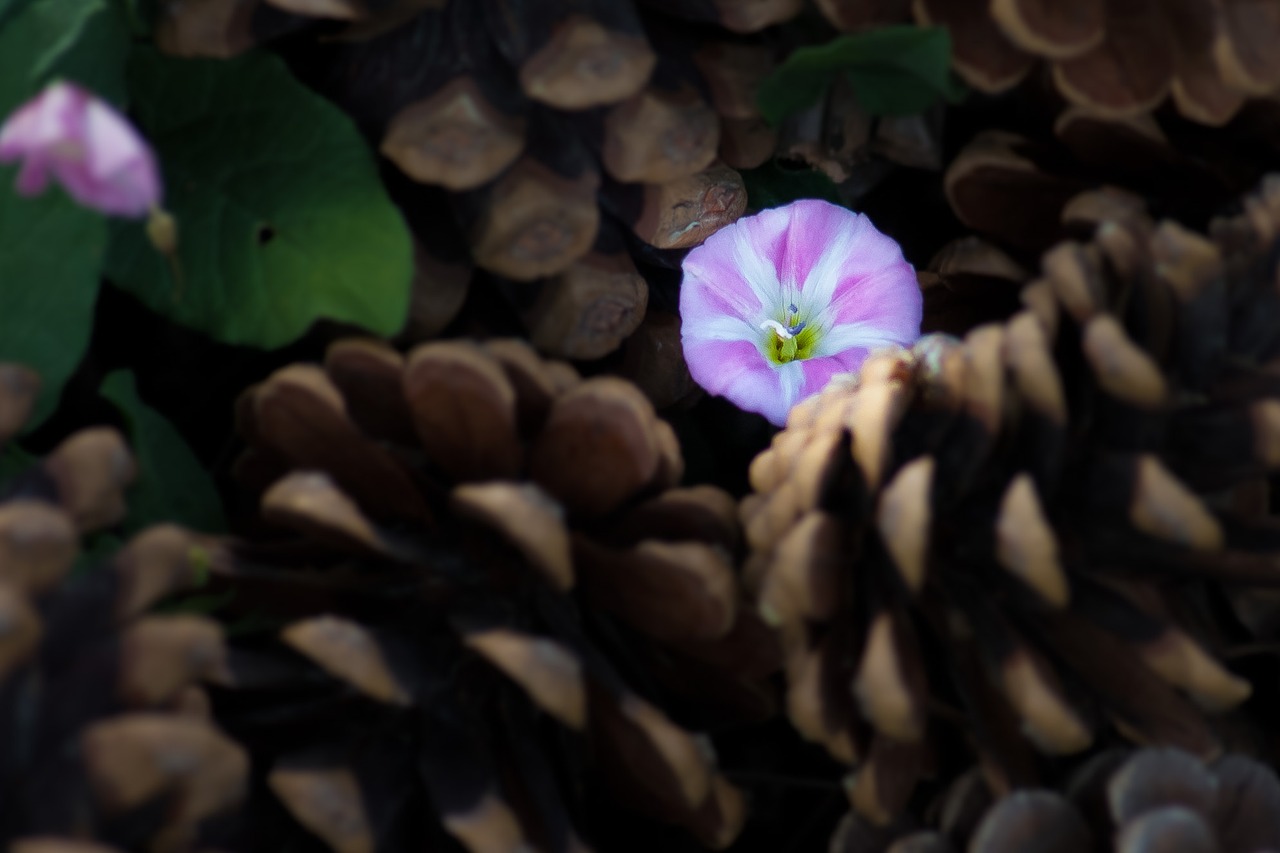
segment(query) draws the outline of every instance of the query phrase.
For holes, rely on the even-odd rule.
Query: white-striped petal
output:
[[[781,409],[784,419],[786,414],[795,403],[799,402],[804,383],[803,361],[797,360],[779,365],[771,365],[778,373],[781,384],[781,395],[784,405]]]
[[[740,340],[758,342],[764,335],[757,325],[736,316],[726,315],[701,322],[684,337],[692,339],[711,341],[727,341]]]
[[[807,315],[815,315],[825,311],[835,296],[837,286],[857,248],[863,234],[870,223],[865,215],[858,215],[852,226],[840,231],[836,239],[824,247],[817,261],[811,268],[798,298],[803,301]]]
[[[826,357],[833,356],[852,348],[876,349],[881,347],[900,346],[904,343],[898,335],[891,331],[878,328],[868,323],[852,323],[840,325],[820,331],[814,347],[813,357]]]

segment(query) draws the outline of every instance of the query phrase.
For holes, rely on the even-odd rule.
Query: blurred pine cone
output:
[[[1256,122],[1241,120],[1229,128],[1186,134],[1187,127],[1147,117],[1121,121],[1100,118],[1083,110],[1071,108],[1051,115],[1051,134],[1026,135],[999,129],[986,129],[972,138],[948,164],[943,184],[951,209],[962,223],[1024,261],[1029,261],[1061,239],[1091,228],[1099,216],[1115,216],[1115,208],[1148,206],[1160,215],[1201,230],[1209,217],[1252,189],[1275,163],[1274,151],[1280,143],[1280,109],[1267,118],[1255,111]]]
[[[973,853],[1054,853],[1183,851],[1189,853],[1251,853],[1280,847],[1280,784],[1273,769],[1239,754],[1226,754],[1208,765],[1182,750],[1150,748],[1139,750],[1110,749],[1095,756],[1074,771],[1060,791],[1041,789],[1015,791],[993,803],[980,772],[972,771],[957,779],[930,809],[930,828],[875,827],[853,813],[845,818],[832,841],[831,853],[950,853],[964,849]]]
[[[179,851],[218,838],[219,822],[242,796],[249,772],[246,754],[211,724],[208,699],[200,684],[226,675],[221,628],[205,618],[187,615],[144,615],[152,604],[199,581],[213,553],[202,540],[174,527],[157,525],[135,536],[103,564],[75,569],[80,535],[116,525],[125,515],[124,491],[136,475],[132,457],[115,429],[93,428],[74,433],[45,458],[15,476],[0,492],[0,728],[0,839],[14,851],[102,851],[91,839],[130,850]],[[0,363],[0,448],[18,432],[35,401],[38,378],[26,368]]]
[[[914,19],[918,24],[947,26],[953,39],[953,68],[971,86],[984,93],[1003,92],[1023,80],[1040,59],[1047,63],[1056,89],[1071,103],[1110,118],[1130,118],[1153,110],[1169,96],[1180,114],[1193,121],[1217,127],[1229,121],[1248,98],[1272,96],[1280,85],[1280,62],[1270,48],[1280,37],[1280,4],[1267,0],[1081,0],[1066,4],[1043,0],[817,0],[817,5],[832,24],[847,31]]]
[[[978,132],[951,160],[943,180],[947,201],[956,218],[975,232],[940,246],[919,275],[925,295],[924,330],[961,334],[982,322],[1007,320],[1017,309],[1017,293],[1043,253],[1065,238],[1087,238],[1099,223],[1148,211],[1196,230],[1204,230],[1212,213],[1231,207],[1275,165],[1274,151],[1280,144],[1280,101],[1256,102],[1227,128],[1205,130],[1163,115],[1112,120],[1074,106],[1059,112],[1054,105],[1035,101],[1012,114],[1037,117],[1019,133],[989,127]]]
[[[542,360],[522,341],[431,343],[403,356],[376,341],[346,340],[332,345],[323,366],[293,364],[245,394],[239,411],[250,448],[237,467],[241,481],[266,487],[261,506],[267,520],[302,534],[246,541],[229,578],[241,606],[288,621],[283,630],[239,642],[232,659],[237,688],[219,701],[220,717],[271,766],[268,784],[295,819],[335,850],[398,849],[449,834],[469,849],[584,850],[587,804],[600,800],[599,779],[630,807],[688,828],[713,848],[732,842],[745,816],[742,795],[719,774],[708,740],[673,721],[750,721],[770,715],[775,701],[765,679],[778,665],[776,641],[742,596],[732,567],[740,536],[732,498],[712,487],[677,488],[683,463],[674,434],[635,387],[617,378],[581,379],[566,363]]]
[[[179,55],[224,55],[320,19],[317,38],[293,37],[286,49],[302,79],[348,112],[390,162],[385,179],[418,239],[418,293],[409,330],[414,342],[436,335],[461,310],[476,266],[497,282],[536,348],[557,357],[590,360],[614,352],[646,315],[650,287],[636,261],[678,269],[678,251],[695,245],[742,214],[748,199],[737,169],[759,166],[773,154],[777,135],[760,117],[754,90],[776,61],[776,47],[756,32],[797,15],[802,0],[502,0],[367,2],[360,0],[186,0],[163,3],[158,39],[163,49]]]
[[[1108,720],[1126,737],[1213,757],[1221,746],[1205,715],[1230,710],[1250,695],[1250,684],[1225,669],[1212,654],[1217,622],[1210,613],[1227,586],[1274,585],[1275,526],[1232,508],[1280,464],[1280,389],[1273,373],[1280,353],[1280,294],[1276,290],[1280,179],[1272,177],[1235,218],[1215,221],[1209,238],[1135,212],[1102,223],[1090,243],[1063,243],[1044,257],[1044,278],[1022,292],[1028,308],[1006,323],[976,328],[963,340],[926,336],[911,351],[873,355],[857,377],[840,378],[793,410],[787,426],[751,466],[754,490],[741,506],[749,546],[748,581],[759,590],[761,611],[781,630],[787,661],[789,714],[800,732],[856,768],[849,789],[856,812],[884,824],[902,810],[918,778],[945,764],[954,739],[934,737],[953,724],[975,743],[990,788],[999,793],[1037,782],[1037,752],[1053,755],[1082,751]]]

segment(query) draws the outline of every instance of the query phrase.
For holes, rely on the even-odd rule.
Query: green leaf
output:
[[[811,168],[785,168],[774,159],[762,166],[741,172],[748,195],[748,206],[752,211],[780,206],[802,198],[818,198],[837,204],[842,204],[837,186],[824,172]]]
[[[0,0],[0,35],[2,35],[5,28],[26,11],[26,10],[35,0]]]
[[[160,14],[160,0],[118,0],[122,5],[125,16],[128,18],[133,35],[140,38],[148,38],[152,35],[155,28],[155,24]]]
[[[133,375],[127,371],[116,371],[106,377],[99,391],[123,413],[138,463],[139,474],[127,497],[129,511],[124,528],[130,533],[156,522],[173,522],[204,532],[221,532],[226,526],[219,497],[208,474],[170,422],[142,401],[137,392]]]
[[[861,107],[871,115],[901,115],[921,112],[940,98],[955,100],[963,96],[965,90],[950,73],[951,37],[945,28],[902,25],[887,27],[839,37],[825,44],[797,49],[761,83],[757,95],[757,102],[766,120],[775,125],[788,115],[807,108],[819,100],[837,75],[844,74],[850,82]]]
[[[44,0],[28,5],[26,0],[11,1],[8,6],[0,5],[0,116],[6,116],[53,77],[65,77],[118,104],[123,104],[125,92],[123,68],[129,45],[129,33],[119,8],[106,0]],[[6,9],[13,11],[12,17],[4,18]]]
[[[11,189],[16,169],[0,169],[0,361],[20,362],[37,370],[42,378],[41,391],[27,429],[34,428],[54,410],[63,385],[83,356],[90,337],[98,286],[98,272],[105,252],[106,226],[101,215],[79,207],[58,189],[49,189],[44,195],[31,199],[19,197]]]
[[[318,318],[332,318],[390,336],[400,329],[407,313],[413,254],[406,225],[382,188],[372,154],[350,120],[336,108],[298,83],[277,57],[256,52],[231,60],[178,60],[138,48],[129,62],[130,94],[141,123],[160,153],[168,195],[166,205],[176,217],[179,232],[178,273],[147,241],[140,224],[114,224],[108,262],[108,276],[158,312],[228,343],[277,348],[299,337]]]
[[[120,6],[101,0],[78,1],[58,0],[54,4],[42,2],[38,8],[73,6],[76,13],[33,69],[33,75],[39,87],[56,78],[63,78],[77,83],[121,108],[126,105],[125,64],[131,41],[128,22]]]

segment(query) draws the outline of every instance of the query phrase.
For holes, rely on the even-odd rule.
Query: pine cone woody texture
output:
[[[1268,48],[1280,34],[1280,5],[1269,0],[1085,0],[1069,3],[1035,0],[818,0],[818,7],[836,28],[853,30],[906,21],[947,27],[952,36],[954,69],[971,87],[990,94],[1014,87],[1043,62],[1056,88],[1068,102],[1108,118],[1129,118],[1153,111],[1168,98],[1184,117],[1205,125],[1222,126],[1233,118],[1248,98],[1272,98],[1280,84],[1280,63]]]
[[[1251,686],[1215,658],[1217,634],[1205,600],[1236,588],[1273,585],[1277,534],[1267,518],[1239,511],[1238,495],[1253,492],[1279,463],[1280,391],[1273,374],[1280,351],[1280,312],[1275,249],[1280,231],[1280,182],[1270,177],[1236,217],[1215,221],[1208,237],[1134,212],[1099,223],[1091,241],[1061,243],[1043,258],[1043,276],[1022,290],[1023,310],[1008,321],[975,328],[963,340],[927,335],[910,351],[882,353],[793,410],[787,426],[751,467],[752,494],[740,506],[749,545],[748,582],[758,591],[761,611],[782,633],[789,685],[788,712],[800,732],[855,768],[848,785],[855,812],[883,825],[902,812],[918,778],[931,773],[955,727],[975,745],[988,785],[998,794],[1037,782],[1037,753],[1060,755],[1083,751],[1109,726],[1125,737],[1213,758],[1222,749],[1212,721],[1250,696]]]
[[[437,2],[267,2],[260,0],[162,3],[158,36],[162,49],[181,56],[226,55],[289,32],[297,53],[301,29],[317,32],[295,67],[306,82],[347,111],[391,164],[385,177],[418,241],[419,291],[410,328],[419,340],[436,335],[457,313],[477,268],[501,284],[538,350],[561,358],[596,359],[616,350],[645,317],[649,286],[640,270],[646,264],[677,268],[678,254],[741,216],[748,200],[738,169],[762,165],[773,153],[777,138],[755,105],[755,86],[777,61],[775,46],[758,31],[799,14],[800,0],[640,0],[441,0]]]
[[[732,565],[741,540],[731,497],[713,487],[677,487],[683,463],[673,433],[635,386],[615,378],[582,379],[566,363],[542,360],[522,341],[425,343],[405,356],[375,341],[349,340],[332,345],[323,367],[300,364],[279,371],[242,398],[241,428],[250,446],[237,468],[243,483],[261,485],[264,518],[299,535],[247,540],[228,578],[255,607],[287,621],[281,632],[234,648],[237,687],[225,697],[229,726],[272,758],[269,785],[297,821],[336,850],[386,849],[447,833],[469,850],[513,849],[580,850],[594,843],[584,804],[601,796],[598,780],[625,806],[682,826],[717,849],[732,842],[745,816],[743,796],[719,774],[709,740],[677,723],[761,719],[775,707],[766,677],[779,666],[775,639],[744,600]],[[314,685],[310,693],[289,693],[289,683]]]

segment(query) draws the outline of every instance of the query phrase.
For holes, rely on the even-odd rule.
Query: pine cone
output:
[[[248,757],[210,722],[208,698],[199,684],[226,675],[221,628],[204,617],[144,614],[152,604],[196,583],[213,555],[210,544],[172,526],[155,526],[135,536],[104,564],[76,568],[79,536],[119,523],[125,514],[124,490],[135,477],[134,463],[118,432],[107,427],[75,432],[45,459],[19,474],[0,491],[0,707],[5,740],[0,749],[0,835],[8,849],[27,851],[102,851],[89,838],[131,850],[178,851],[212,838],[217,820],[238,803],[247,779]],[[39,380],[26,368],[0,363],[0,447],[17,433],[34,403]]]
[[[419,242],[419,281],[410,331],[416,342],[436,335],[462,307],[474,266],[494,275],[535,347],[556,357],[589,360],[614,352],[645,317],[650,287],[636,263],[679,269],[676,252],[695,245],[742,214],[748,199],[737,169],[758,166],[772,155],[777,139],[755,106],[754,87],[777,60],[771,42],[750,34],[798,14],[802,0],[637,0],[485,0],[481,2],[360,2],[356,0],[207,0],[165,4],[159,43],[178,55],[223,55],[321,18],[315,43],[296,35],[286,47],[302,79],[346,110],[399,172],[387,169],[387,183]]]
[[[956,217],[976,232],[943,244],[919,275],[925,298],[923,330],[961,334],[982,322],[1007,320],[1017,309],[1018,291],[1043,253],[1065,238],[1088,238],[1100,222],[1131,217],[1148,210],[1197,230],[1207,226],[1210,213],[1229,207],[1264,175],[1278,139],[1264,122],[1236,121],[1229,130],[1198,131],[1191,137],[1185,124],[1158,123],[1151,117],[1120,121],[1104,120],[1074,107],[1053,117],[1054,138],[1031,137],[1000,130],[983,130],[966,145],[949,165],[944,181],[947,199]]]
[[[1277,536],[1264,521],[1240,517],[1227,507],[1233,489],[1252,486],[1280,463],[1275,360],[1280,354],[1280,296],[1275,289],[1280,180],[1271,177],[1238,218],[1214,222],[1211,238],[1136,214],[1101,224],[1091,243],[1063,243],[1044,257],[1044,278],[1022,292],[1028,308],[1006,323],[975,328],[963,341],[926,336],[911,351],[873,355],[857,377],[839,379],[792,411],[787,427],[751,466],[752,495],[741,506],[749,547],[748,580],[759,589],[762,613],[781,630],[786,650],[790,717],[802,733],[857,769],[850,787],[855,810],[874,822],[885,823],[901,810],[918,779],[942,753],[930,748],[946,721],[959,722],[976,743],[990,786],[999,793],[1036,782],[1035,752],[1070,754],[1087,747],[1106,720],[1127,737],[1213,756],[1220,744],[1205,716],[1233,708],[1250,695],[1250,685],[1214,660],[1208,603],[1228,585],[1273,584]]]
[[[1219,126],[1231,120],[1248,98],[1270,96],[1280,82],[1280,64],[1267,47],[1280,38],[1280,3],[1239,0],[1082,0],[1068,4],[1040,0],[855,0],[818,0],[819,9],[840,29],[853,30],[906,21],[910,14],[918,24],[947,26],[952,36],[954,70],[972,87],[987,94],[1005,91],[1024,79],[1040,59],[1046,62],[1057,90],[1071,103],[1108,118],[1129,118],[1155,110],[1169,95],[1182,116],[1203,124]]]
[[[1257,184],[1272,165],[1278,137],[1272,129],[1277,112],[1274,104],[1257,108],[1228,129],[1187,133],[1188,126],[1147,117],[1122,121],[1105,120],[1075,107],[1047,117],[1052,123],[1052,136],[1033,136],[992,129],[977,134],[948,165],[944,181],[947,198],[955,215],[966,225],[1028,261],[1058,241],[1090,227],[1098,215],[1116,215],[1099,207],[1138,207],[1142,204],[1192,227],[1203,228],[1209,215],[1226,207]]]
[[[779,665],[774,639],[741,596],[732,567],[739,536],[732,498],[712,487],[675,488],[683,465],[674,434],[634,385],[615,378],[582,379],[565,363],[544,361],[519,340],[423,344],[405,357],[379,343],[351,339],[331,346],[324,366],[290,365],[244,396],[240,419],[251,448],[237,468],[242,481],[267,484],[261,507],[267,519],[303,535],[245,543],[231,581],[243,606],[290,620],[280,633],[238,647],[235,691],[224,699],[227,724],[273,764],[268,783],[296,819],[335,850],[384,849],[441,835],[434,820],[470,850],[509,849],[523,842],[545,850],[582,849],[584,802],[600,799],[593,780],[604,779],[625,804],[688,828],[714,848],[729,844],[745,817],[742,796],[717,772],[709,741],[672,720],[750,720],[769,715],[774,702],[764,678]]]
[[[841,823],[831,846],[832,853],[946,853],[963,850],[979,853],[1075,853],[1089,850],[1134,853],[1162,850],[1251,853],[1280,846],[1280,782],[1271,768],[1238,754],[1227,754],[1208,765],[1180,750],[1151,748],[1139,750],[1112,749],[1100,753],[1075,770],[1060,792],[1044,789],[1017,791],[995,802],[977,770],[962,775],[930,809],[932,829],[906,827],[878,828],[851,814]]]

